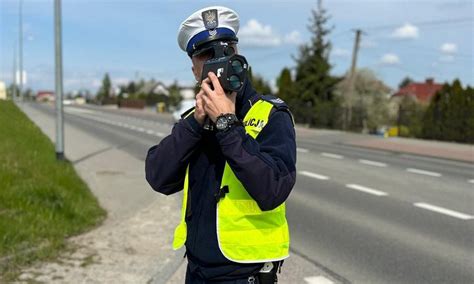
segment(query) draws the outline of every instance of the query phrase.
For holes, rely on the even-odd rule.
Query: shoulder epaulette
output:
[[[281,109],[285,108],[288,109],[288,105],[281,99],[273,95],[261,95],[261,99],[266,101],[274,105],[277,109]]]
[[[286,102],[279,98],[273,95],[261,95],[261,99],[270,103],[276,108],[274,109],[286,111],[290,116],[294,126],[295,124],[293,115],[291,112]]]
[[[194,112],[195,107],[194,106],[192,107],[184,112],[184,113],[181,114],[181,118],[184,119],[188,117],[188,116]]]

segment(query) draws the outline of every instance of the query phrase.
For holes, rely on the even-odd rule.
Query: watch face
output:
[[[223,130],[227,128],[228,122],[226,117],[222,116],[223,117],[219,117],[216,122],[216,128],[219,130]]]

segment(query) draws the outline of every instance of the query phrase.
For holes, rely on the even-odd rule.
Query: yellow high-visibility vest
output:
[[[217,204],[216,222],[218,245],[223,255],[229,260],[240,263],[255,263],[281,260],[289,257],[289,232],[285,212],[285,203],[272,210],[262,211],[256,202],[248,193],[236,176],[226,161],[220,188],[228,186],[228,192]],[[243,121],[246,133],[255,139],[268,121],[273,105],[265,100],[259,100],[250,108]],[[185,244],[187,233],[187,226],[185,221],[188,191],[189,171],[189,165],[186,171],[183,193],[184,191],[181,222],[175,229],[173,249],[177,250]]]

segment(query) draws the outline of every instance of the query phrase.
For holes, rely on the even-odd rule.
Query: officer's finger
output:
[[[231,93],[230,96],[231,101],[235,104],[237,94],[238,93],[234,91],[234,92]]]
[[[213,92],[212,88],[211,90],[210,82],[204,80],[201,85],[202,91],[203,89],[205,93],[204,96],[207,95],[212,94]]]
[[[204,93],[204,92],[201,88],[197,94],[196,93],[196,98]]]
[[[202,100],[202,96],[205,94],[204,91],[200,91],[196,96],[196,100]]]
[[[204,85],[208,85],[212,89],[211,85],[211,81],[210,79],[206,77],[201,83],[201,91],[203,91],[203,90],[202,86]]]
[[[202,100],[201,98],[197,98],[196,101],[196,105],[195,103],[196,110],[200,110],[202,107]]]
[[[209,72],[208,74],[208,78],[211,80],[214,87],[214,90],[218,91],[216,92],[224,93],[218,78],[217,77],[213,72]]]

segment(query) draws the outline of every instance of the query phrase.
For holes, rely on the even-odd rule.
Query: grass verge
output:
[[[55,257],[66,246],[66,238],[83,232],[99,224],[104,218],[106,213],[99,205],[97,200],[91,193],[87,186],[76,173],[72,165],[67,161],[57,161],[55,157],[55,148],[51,141],[10,101],[0,101],[0,277],[7,281],[15,278],[20,268],[36,261]]]

